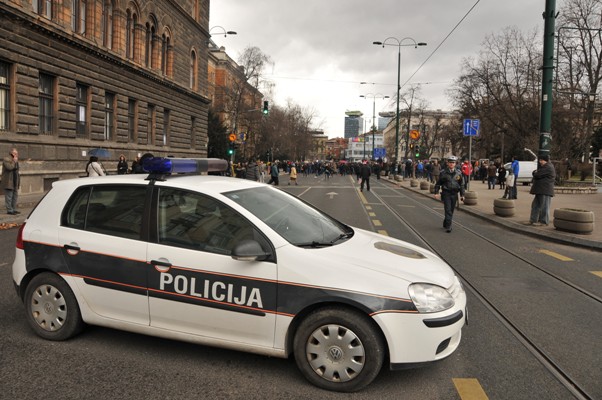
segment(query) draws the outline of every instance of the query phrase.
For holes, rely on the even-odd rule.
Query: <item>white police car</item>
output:
[[[16,291],[25,304],[27,321],[38,335],[49,340],[65,340],[79,333],[86,323],[162,337],[280,357],[293,356],[307,380],[324,389],[348,392],[362,389],[376,377],[386,359],[392,369],[446,358],[458,348],[465,319],[466,295],[452,269],[433,253],[404,242],[347,226],[289,194],[268,185],[220,176],[175,174],[183,170],[204,171],[227,165],[224,160],[150,159],[144,166],[154,174],[98,177],[56,182],[19,230],[13,275]]]

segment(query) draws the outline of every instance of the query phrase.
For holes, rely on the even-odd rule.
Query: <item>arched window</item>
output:
[[[198,67],[196,51],[194,49],[191,51],[190,70],[190,88],[195,91],[197,90],[197,77],[198,71],[197,73]]]
[[[113,48],[112,47],[113,35],[113,12],[114,8],[112,0],[105,0],[103,3],[102,15],[101,28],[101,33],[103,45],[109,49]]]
[[[156,59],[157,55],[156,42],[156,28],[157,24],[154,15],[150,15],[149,20],[146,24],[145,52],[145,66],[151,68],[156,68],[158,64]]]
[[[136,45],[137,41],[136,34],[136,26],[138,22],[138,17],[136,13],[129,9],[127,10],[126,33],[126,58],[134,60],[136,57]]]
[[[169,37],[165,34],[163,34],[162,39],[161,60],[161,70],[164,75],[166,74],[167,70],[167,57],[169,42]]]

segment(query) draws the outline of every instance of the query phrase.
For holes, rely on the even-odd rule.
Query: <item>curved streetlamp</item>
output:
[[[376,129],[375,120],[375,100],[378,98],[385,99],[390,98],[390,96],[386,96],[379,93],[375,94],[369,93],[365,95],[361,95],[359,96],[366,99],[371,98],[373,99],[373,109],[372,128],[371,126],[372,134],[372,143],[373,147],[372,152],[372,160],[375,160],[375,133]]]
[[[397,90],[396,124],[395,149],[395,162],[399,161],[398,155],[399,147],[399,110],[400,88],[401,90],[400,81],[401,52],[401,47],[409,46],[413,46],[416,48],[419,46],[425,46],[428,44],[424,42],[416,42],[413,38],[407,37],[400,40],[394,37],[389,37],[382,42],[378,41],[374,41],[373,44],[381,46],[384,48],[386,46],[398,46]],[[410,41],[410,43],[404,44],[405,41]]]
[[[220,34],[223,34],[225,38],[228,35],[235,35],[238,33],[235,31],[227,31],[224,27],[220,26],[214,26],[209,29],[209,34],[211,37],[211,31],[212,31],[217,28],[218,28],[222,31],[218,33]]]

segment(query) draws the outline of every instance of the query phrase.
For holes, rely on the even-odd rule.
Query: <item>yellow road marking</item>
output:
[[[372,210],[372,207],[368,205],[365,207],[367,210]]]
[[[378,233],[382,235],[389,236],[387,231],[385,230],[377,230],[377,234]]]
[[[590,273],[591,273],[601,278],[602,278],[602,271],[590,271]]]
[[[477,379],[471,378],[454,378],[453,381],[456,388],[462,400],[488,400],[488,398]]]
[[[376,215],[376,213],[372,212],[370,212],[368,213],[370,217],[375,217]]]
[[[540,253],[545,254],[560,260],[563,261],[574,261],[574,260],[570,258],[557,253],[549,250],[544,250],[543,249],[539,250]]]
[[[376,226],[382,226],[382,223],[378,220],[372,220],[373,224]]]
[[[358,193],[361,200],[364,205],[368,203],[367,199],[365,197],[362,192],[360,192]]]

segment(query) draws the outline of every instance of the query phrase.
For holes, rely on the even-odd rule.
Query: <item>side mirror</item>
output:
[[[263,261],[267,259],[271,254],[265,252],[264,250],[258,242],[254,240],[243,240],[234,247],[231,254],[232,258],[238,261]]]

